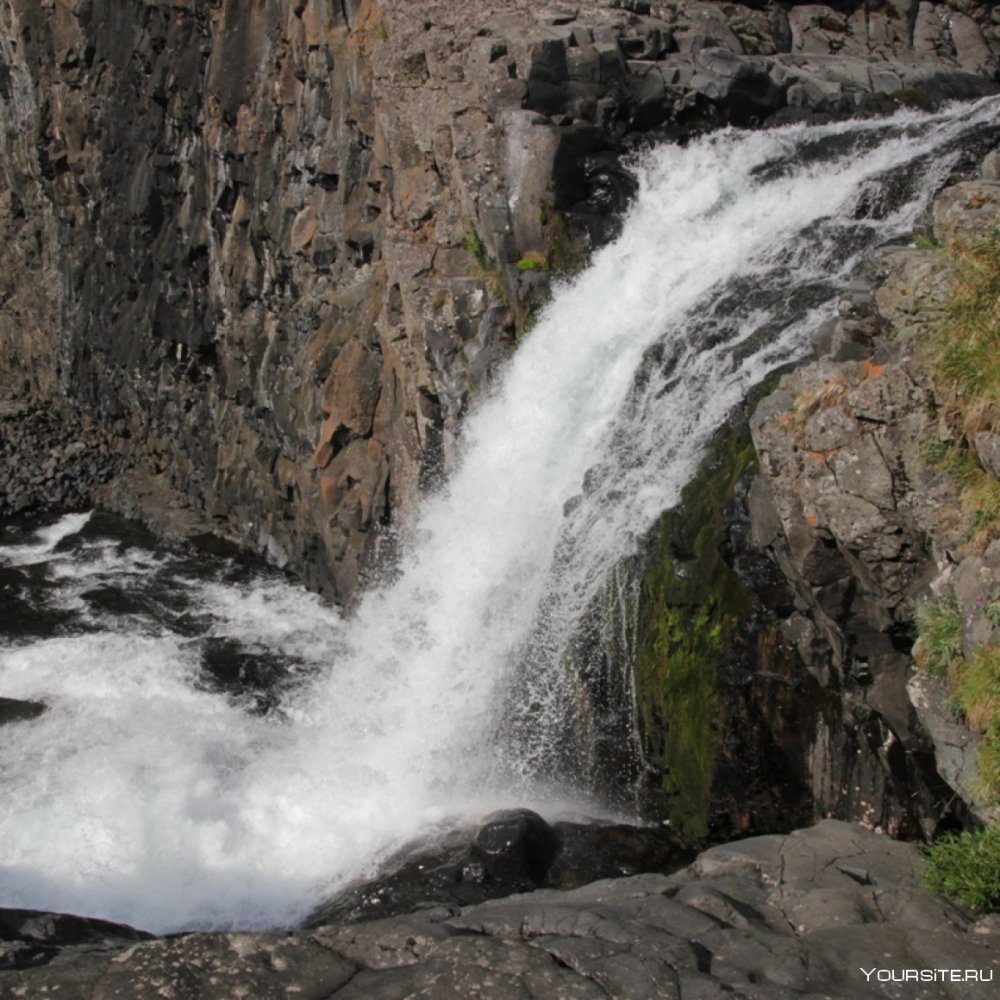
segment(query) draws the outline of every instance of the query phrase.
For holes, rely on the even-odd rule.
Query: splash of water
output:
[[[953,160],[955,144],[997,118],[993,102],[949,114],[746,134],[723,132],[682,148],[661,148],[639,167],[640,192],[619,239],[596,255],[591,267],[557,294],[492,394],[466,424],[459,467],[439,493],[424,500],[413,543],[393,584],[367,594],[349,619],[282,581],[184,583],[210,637],[232,637],[292,655],[301,670],[279,713],[261,717],[199,684],[199,644],[182,630],[135,615],[93,619],[84,632],[6,647],[0,654],[0,690],[5,696],[43,699],[51,710],[33,722],[0,728],[5,808],[0,820],[0,903],[94,914],[154,929],[288,926],[339,885],[369,870],[396,847],[440,822],[513,803],[533,805],[550,815],[587,794],[569,786],[563,803],[543,778],[574,709],[573,681],[563,671],[561,653],[611,569],[688,481],[712,432],[766,373],[807,351],[809,334],[862,253],[907,229]],[[98,578],[164,569],[121,552],[91,547],[75,558],[55,553],[57,541],[80,526],[64,521],[52,536],[0,554],[7,564],[38,561],[65,583],[62,600],[77,603]],[[879,185],[897,173],[918,178],[899,205],[879,208]]]

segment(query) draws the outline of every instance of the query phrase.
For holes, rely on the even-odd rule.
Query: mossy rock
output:
[[[692,482],[684,489],[679,506],[659,517],[641,587],[636,675],[636,694],[646,762],[653,776],[648,794],[668,817],[676,834],[694,841],[708,836],[712,783],[719,738],[720,699],[718,692],[719,669],[733,642],[738,625],[750,615],[754,601],[750,590],[722,556],[727,537],[724,508],[733,499],[737,483],[756,468],[756,456],[745,425],[720,432]]]

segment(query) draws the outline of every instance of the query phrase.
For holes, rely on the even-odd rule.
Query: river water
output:
[[[506,805],[531,805],[547,816],[608,812],[589,784],[590,763],[566,759],[567,729],[585,725],[564,652],[617,561],[631,553],[658,514],[675,503],[713,433],[767,373],[808,353],[815,329],[833,313],[838,293],[872,247],[905,234],[969,143],[996,127],[998,104],[989,101],[935,116],[910,114],[888,121],[715,134],[685,147],[661,147],[636,165],[640,191],[617,240],[596,254],[588,271],[561,286],[495,389],[467,419],[457,469],[435,494],[427,496],[393,582],[368,592],[348,617],[274,572],[237,559],[159,545],[135,527],[98,512],[5,526],[0,541],[0,697],[41,701],[48,709],[36,719],[0,727],[0,904],[96,915],[150,929],[290,926],[323,899],[414,838]]]

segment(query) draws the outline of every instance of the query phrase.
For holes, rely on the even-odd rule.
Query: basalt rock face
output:
[[[845,294],[834,334],[833,359],[814,362],[792,373],[756,408],[750,426],[762,465],[749,495],[754,543],[780,567],[795,595],[795,609],[782,625],[783,634],[821,687],[837,693],[837,712],[818,727],[808,754],[809,781],[818,804],[832,814],[862,819],[895,832],[933,834],[938,823],[967,819],[969,809],[985,820],[996,811],[973,796],[974,740],[947,708],[943,684],[912,670],[918,605],[933,592],[955,591],[970,647],[996,639],[997,629],[983,612],[1000,584],[994,568],[1000,555],[996,542],[982,554],[970,550],[956,482],[932,460],[944,426],[944,406],[927,374],[933,338],[951,282],[951,263],[941,248],[889,247],[877,259],[874,291]],[[925,226],[927,237],[945,247],[956,239],[974,242],[992,234],[1000,221],[1000,184],[990,176],[996,155],[987,158],[984,177],[950,186],[936,200]]]
[[[0,402],[0,519],[23,512],[53,509],[73,509],[87,505],[95,493],[116,476],[123,464],[113,436],[87,413],[71,407],[13,400]]]
[[[725,429],[676,509],[661,517],[641,583],[635,694],[644,768],[638,779],[648,813],[667,817],[679,836],[717,841],[752,833],[786,831],[825,816],[852,820],[908,838],[926,838],[965,821],[965,807],[938,772],[933,743],[918,723],[906,695],[913,606],[911,601],[894,633],[875,604],[867,575],[859,581],[857,566],[847,564],[817,516],[789,521],[787,539],[776,496],[796,510],[810,486],[802,480],[814,473],[796,440],[786,393],[835,364],[819,362],[785,377],[752,411],[749,436],[743,415]],[[926,581],[930,572],[925,551],[916,542],[899,570]],[[778,469],[773,433],[800,464]],[[809,554],[797,561],[804,538],[810,540]]]
[[[988,5],[912,3],[804,5],[426,2],[229,0],[9,0],[0,6],[0,229],[7,252],[0,284],[0,397],[46,401],[72,441],[81,411],[111,437],[132,472],[102,494],[97,473],[76,492],[132,513],[189,504],[200,531],[209,526],[300,570],[307,582],[348,601],[396,526],[405,526],[419,491],[452,461],[459,419],[547,293],[550,269],[573,269],[609,233],[631,190],[619,156],[639,134],[680,134],[721,122],[850,112],[982,91],[995,75],[999,36]],[[38,451],[25,447],[9,463],[36,463]]]
[[[918,225],[919,243],[880,249],[842,293],[836,318],[816,341],[823,356],[785,375],[718,434],[677,507],[661,516],[639,567],[631,567],[634,597],[617,607],[618,618],[634,617],[637,637],[628,653],[636,686],[620,700],[634,706],[634,740],[643,766],[632,776],[651,815],[667,816],[680,836],[727,839],[740,834],[786,830],[824,816],[857,821],[904,838],[931,838],[948,829],[997,820],[998,809],[977,790],[977,736],[954,715],[944,681],[914,667],[918,612],[925,601],[948,594],[961,621],[965,654],[1000,637],[993,607],[1000,590],[1000,541],[973,550],[956,480],[933,457],[951,440],[948,399],[938,397],[930,376],[937,333],[956,272],[950,244],[983,245],[1000,227],[1000,154],[991,152],[973,177],[980,153],[961,169],[966,178],[943,189]],[[971,443],[984,472],[990,475],[996,434],[980,430]]]
[[[884,362],[815,363],[790,376],[756,411],[751,425],[764,470],[751,491],[751,509],[756,543],[770,552],[792,586],[796,603],[782,630],[822,690],[838,692],[833,711],[822,714],[806,750],[811,784],[818,805],[832,814],[853,816],[903,835],[931,835],[949,814],[952,794],[935,772],[932,746],[916,719],[905,690],[914,631],[914,597],[929,580],[930,562],[925,525],[941,502],[945,484],[934,483],[917,453],[931,420],[929,388],[915,372],[888,356]]]

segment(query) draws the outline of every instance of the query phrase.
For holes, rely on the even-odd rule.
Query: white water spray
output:
[[[590,269],[560,291],[510,365],[500,389],[468,419],[460,466],[440,493],[424,501],[413,545],[393,585],[367,595],[349,619],[283,583],[189,585],[211,622],[209,633],[291,653],[301,664],[301,681],[276,715],[260,717],[198,684],[198,645],[177,632],[125,616],[76,635],[23,644],[0,651],[0,695],[46,701],[51,710],[33,722],[0,728],[5,806],[0,821],[0,904],[87,913],[154,929],[288,926],[323,898],[432,825],[506,804],[533,805],[549,815],[561,807],[541,781],[571,700],[559,655],[610,571],[663,509],[675,503],[711,434],[764,374],[804,352],[822,306],[864,250],[907,229],[923,204],[918,198],[876,220],[854,220],[859,197],[874,192],[885,172],[925,158],[917,189],[927,194],[950,162],[930,155],[997,117],[995,104],[946,115],[743,134],[731,132],[656,152],[640,170],[640,193],[617,241],[597,254]],[[69,602],[113,574],[115,559],[134,572],[129,556],[98,549],[75,561],[53,554],[54,535],[0,555],[8,564],[54,559]],[[815,309],[790,309],[783,288],[822,283]]]

